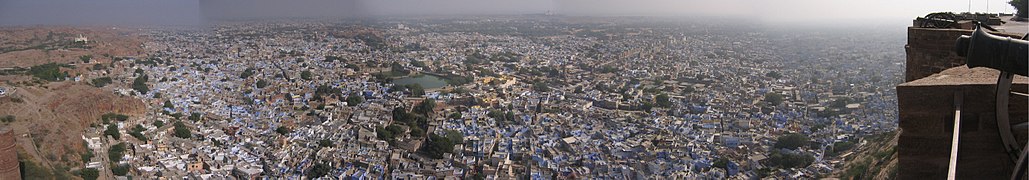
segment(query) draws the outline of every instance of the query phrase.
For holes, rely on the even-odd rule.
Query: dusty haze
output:
[[[215,12],[254,18],[282,17],[332,16],[455,15],[500,15],[553,13],[582,16],[599,15],[707,16],[748,18],[776,22],[829,22],[842,20],[855,21],[872,21],[884,19],[906,20],[932,12],[943,11],[964,11],[985,12],[988,8],[990,12],[1014,12],[1013,8],[1002,0],[972,2],[956,0],[916,0],[906,1],[884,0],[851,1],[837,0],[789,0],[773,1],[751,0],[726,0],[712,1],[690,0],[0,0],[0,25],[86,25],[109,24],[190,24],[200,22],[204,16],[201,12],[205,8]],[[220,2],[210,4],[202,1]]]

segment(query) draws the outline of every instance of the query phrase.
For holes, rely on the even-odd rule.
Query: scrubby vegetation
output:
[[[33,66],[29,69],[29,73],[34,77],[48,81],[63,81],[67,77],[69,73],[60,71],[60,67],[68,65],[53,63],[48,63],[44,64]]]

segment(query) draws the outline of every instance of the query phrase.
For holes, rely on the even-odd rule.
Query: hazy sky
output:
[[[238,4],[230,6],[212,8],[219,12],[247,11],[247,15],[261,14],[261,16],[313,16],[342,14],[352,12],[374,15],[453,15],[516,14],[552,12],[571,15],[645,15],[716,16],[749,18],[775,22],[822,22],[843,20],[870,21],[885,19],[898,20],[909,20],[932,12],[945,11],[968,11],[970,1],[964,0],[714,0],[707,1],[699,0],[350,0],[358,2],[353,3],[342,0],[220,0]],[[195,22],[201,18],[200,1],[210,0],[0,0],[0,25],[28,25],[41,24],[56,25],[157,23],[162,24],[175,24]],[[1014,12],[1013,8],[1003,0],[977,0],[971,2],[971,11],[984,12],[988,8],[993,12]]]

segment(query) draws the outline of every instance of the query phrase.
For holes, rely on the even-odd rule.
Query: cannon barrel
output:
[[[982,27],[976,26],[975,30],[971,36],[965,35],[960,36],[957,41],[955,50],[958,56],[966,57],[966,62],[969,68],[980,67],[986,67],[1025,76],[1029,73],[1029,41],[1007,37],[998,36],[985,32]]]

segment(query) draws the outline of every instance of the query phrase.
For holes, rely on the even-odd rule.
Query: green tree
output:
[[[101,116],[101,119],[106,122],[110,120],[126,121],[129,117],[129,116],[121,114],[113,113],[106,113]]]
[[[767,75],[764,76],[769,77],[774,79],[778,79],[782,78],[782,74],[778,73],[780,72],[775,71],[771,71],[765,74]]]
[[[713,167],[719,167],[717,168],[727,169],[729,161],[729,160],[723,157],[719,157],[721,158],[717,158],[712,164]]]
[[[410,129],[409,135],[410,135],[413,137],[422,137],[425,135],[425,131],[421,128],[416,126],[411,126]]]
[[[423,153],[429,157],[436,159],[440,159],[443,158],[444,153],[449,153],[453,152],[453,148],[454,144],[450,139],[434,134],[430,133],[429,137],[429,141],[421,148]]]
[[[14,122],[16,119],[17,118],[13,115],[4,115],[6,116],[0,117],[0,121],[5,122]]]
[[[197,112],[193,112],[193,114],[192,112],[188,118],[190,120],[196,122],[194,121],[198,121],[202,119],[202,114]]]
[[[1025,18],[1029,18],[1029,8],[1029,1],[1023,0],[1013,0],[1009,1],[1010,6],[1011,4],[1016,10],[1016,15],[1019,17]]]
[[[307,176],[311,178],[317,178],[322,177],[326,175],[331,171],[331,167],[323,162],[319,162],[315,164],[315,165],[311,167],[310,171],[307,172]]]
[[[254,75],[256,70],[254,68],[250,67],[251,68],[246,68],[240,75],[240,77],[241,79],[245,79],[253,75]]]
[[[782,103],[784,98],[781,94],[776,93],[772,92],[771,92],[764,94],[764,99],[763,101],[767,102],[772,105],[775,106],[776,106]]]
[[[160,120],[156,120],[153,124],[154,126],[158,128],[163,127],[164,123],[164,122]]]
[[[89,63],[89,62],[92,58],[94,56],[90,55],[83,55],[78,58],[84,63]]]
[[[174,136],[177,137],[185,139],[187,139],[191,138],[192,135],[191,132],[187,126],[180,121],[173,124],[174,126]]]
[[[671,103],[669,95],[662,93],[655,97],[657,104],[661,107],[670,107],[671,105]]]
[[[436,106],[435,100],[427,98],[426,99],[422,101],[422,102],[415,106],[412,112],[420,115],[427,116],[431,113],[433,112],[433,110]]]
[[[410,71],[409,71],[404,67],[400,64],[396,62],[392,62],[394,63],[391,63],[391,71],[394,76],[402,76],[410,74]]]
[[[95,70],[101,70],[106,69],[106,66],[102,64],[96,64],[90,69]]]
[[[120,164],[122,165],[117,165],[111,168],[113,174],[117,176],[123,176],[127,175],[130,168],[130,165],[126,164]]]
[[[411,63],[413,66],[420,67],[426,67],[425,63],[422,61],[411,61]]]
[[[448,116],[448,118],[455,119],[461,119],[463,115],[461,112],[456,112],[452,113],[452,114]]]
[[[347,64],[343,67],[345,68],[349,68],[355,71],[360,71],[360,67],[354,64]]]
[[[116,124],[109,124],[104,132],[105,137],[106,136],[110,136],[117,140],[118,139],[120,139],[120,134],[119,132]]]
[[[772,150],[769,156],[768,161],[770,165],[782,168],[801,168],[809,166],[814,160],[813,156],[809,154],[797,151],[792,151]]]
[[[130,132],[129,134],[135,138],[141,141],[146,141],[149,139],[142,135],[142,131],[147,130],[141,125],[136,125]]]
[[[163,104],[163,106],[164,108],[173,109],[175,108],[173,104],[170,100],[166,100]]]
[[[42,64],[30,67],[29,73],[35,77],[41,79],[48,81],[62,81],[68,76],[67,72],[60,72],[60,68],[63,64],[51,63]]]
[[[532,88],[533,86],[533,90],[541,92],[545,92],[549,91],[550,88],[548,84],[547,86],[547,83],[538,81],[538,82],[533,83]]]
[[[261,79],[256,82],[257,89],[258,88],[262,88],[267,87],[269,83],[266,80],[262,79]]]
[[[408,86],[412,96],[423,96],[425,93],[425,91],[423,87],[419,84],[412,84]]]
[[[417,84],[410,84],[406,85],[395,85],[392,89],[391,87],[390,92],[403,92],[405,91],[409,93],[413,96],[421,96],[425,94],[424,88],[421,85]]]
[[[286,135],[290,133],[290,130],[284,126],[279,126],[275,131],[281,135]]]
[[[333,146],[333,142],[328,139],[321,139],[323,140],[319,140],[318,143],[319,146],[324,148],[325,147],[329,147]]]
[[[301,75],[300,75],[303,80],[310,80],[314,79],[311,77],[313,77],[312,72],[308,70],[305,70],[301,72]]]
[[[80,171],[80,175],[79,176],[83,178],[85,180],[96,180],[99,176],[99,172],[97,169],[93,168],[87,168]]]
[[[463,144],[464,138],[463,133],[459,131],[455,130],[446,130],[445,133],[446,137],[452,142],[455,144]]]
[[[776,143],[775,141],[774,147],[778,149],[788,149],[795,150],[800,147],[807,145],[810,140],[807,136],[801,134],[791,133],[778,137]]]
[[[414,118],[402,107],[397,107],[392,110],[392,116],[394,121],[405,122],[405,123],[412,122],[410,121]]]
[[[147,93],[149,90],[149,89],[146,83],[148,81],[148,77],[147,75],[143,75],[133,80],[132,87],[135,90],[143,94]]]
[[[315,94],[315,96],[319,96],[332,95],[339,95],[342,93],[340,88],[334,88],[326,84],[323,84],[316,87]]]
[[[117,162],[121,160],[124,155],[124,151],[126,150],[126,144],[122,143],[117,143],[119,144],[112,145],[108,150],[108,157],[111,162]]]
[[[100,77],[102,78],[98,78],[91,80],[92,84],[96,87],[103,87],[113,82],[111,78],[109,77]]]
[[[54,178],[53,172],[48,168],[40,165],[30,160],[21,161],[23,162],[23,166],[24,164],[22,178],[25,179],[49,179]]]
[[[95,155],[93,151],[93,150],[87,148],[86,151],[86,152],[80,154],[80,157],[82,161],[84,164],[89,162]],[[83,143],[85,143],[84,141]]]
[[[348,102],[348,106],[355,106],[363,102],[364,102],[364,97],[357,93],[356,93],[349,95],[346,99],[347,104]]]
[[[376,135],[378,139],[382,140],[391,141],[395,135],[391,131],[387,130],[386,129],[381,127],[377,127],[376,130]]]

